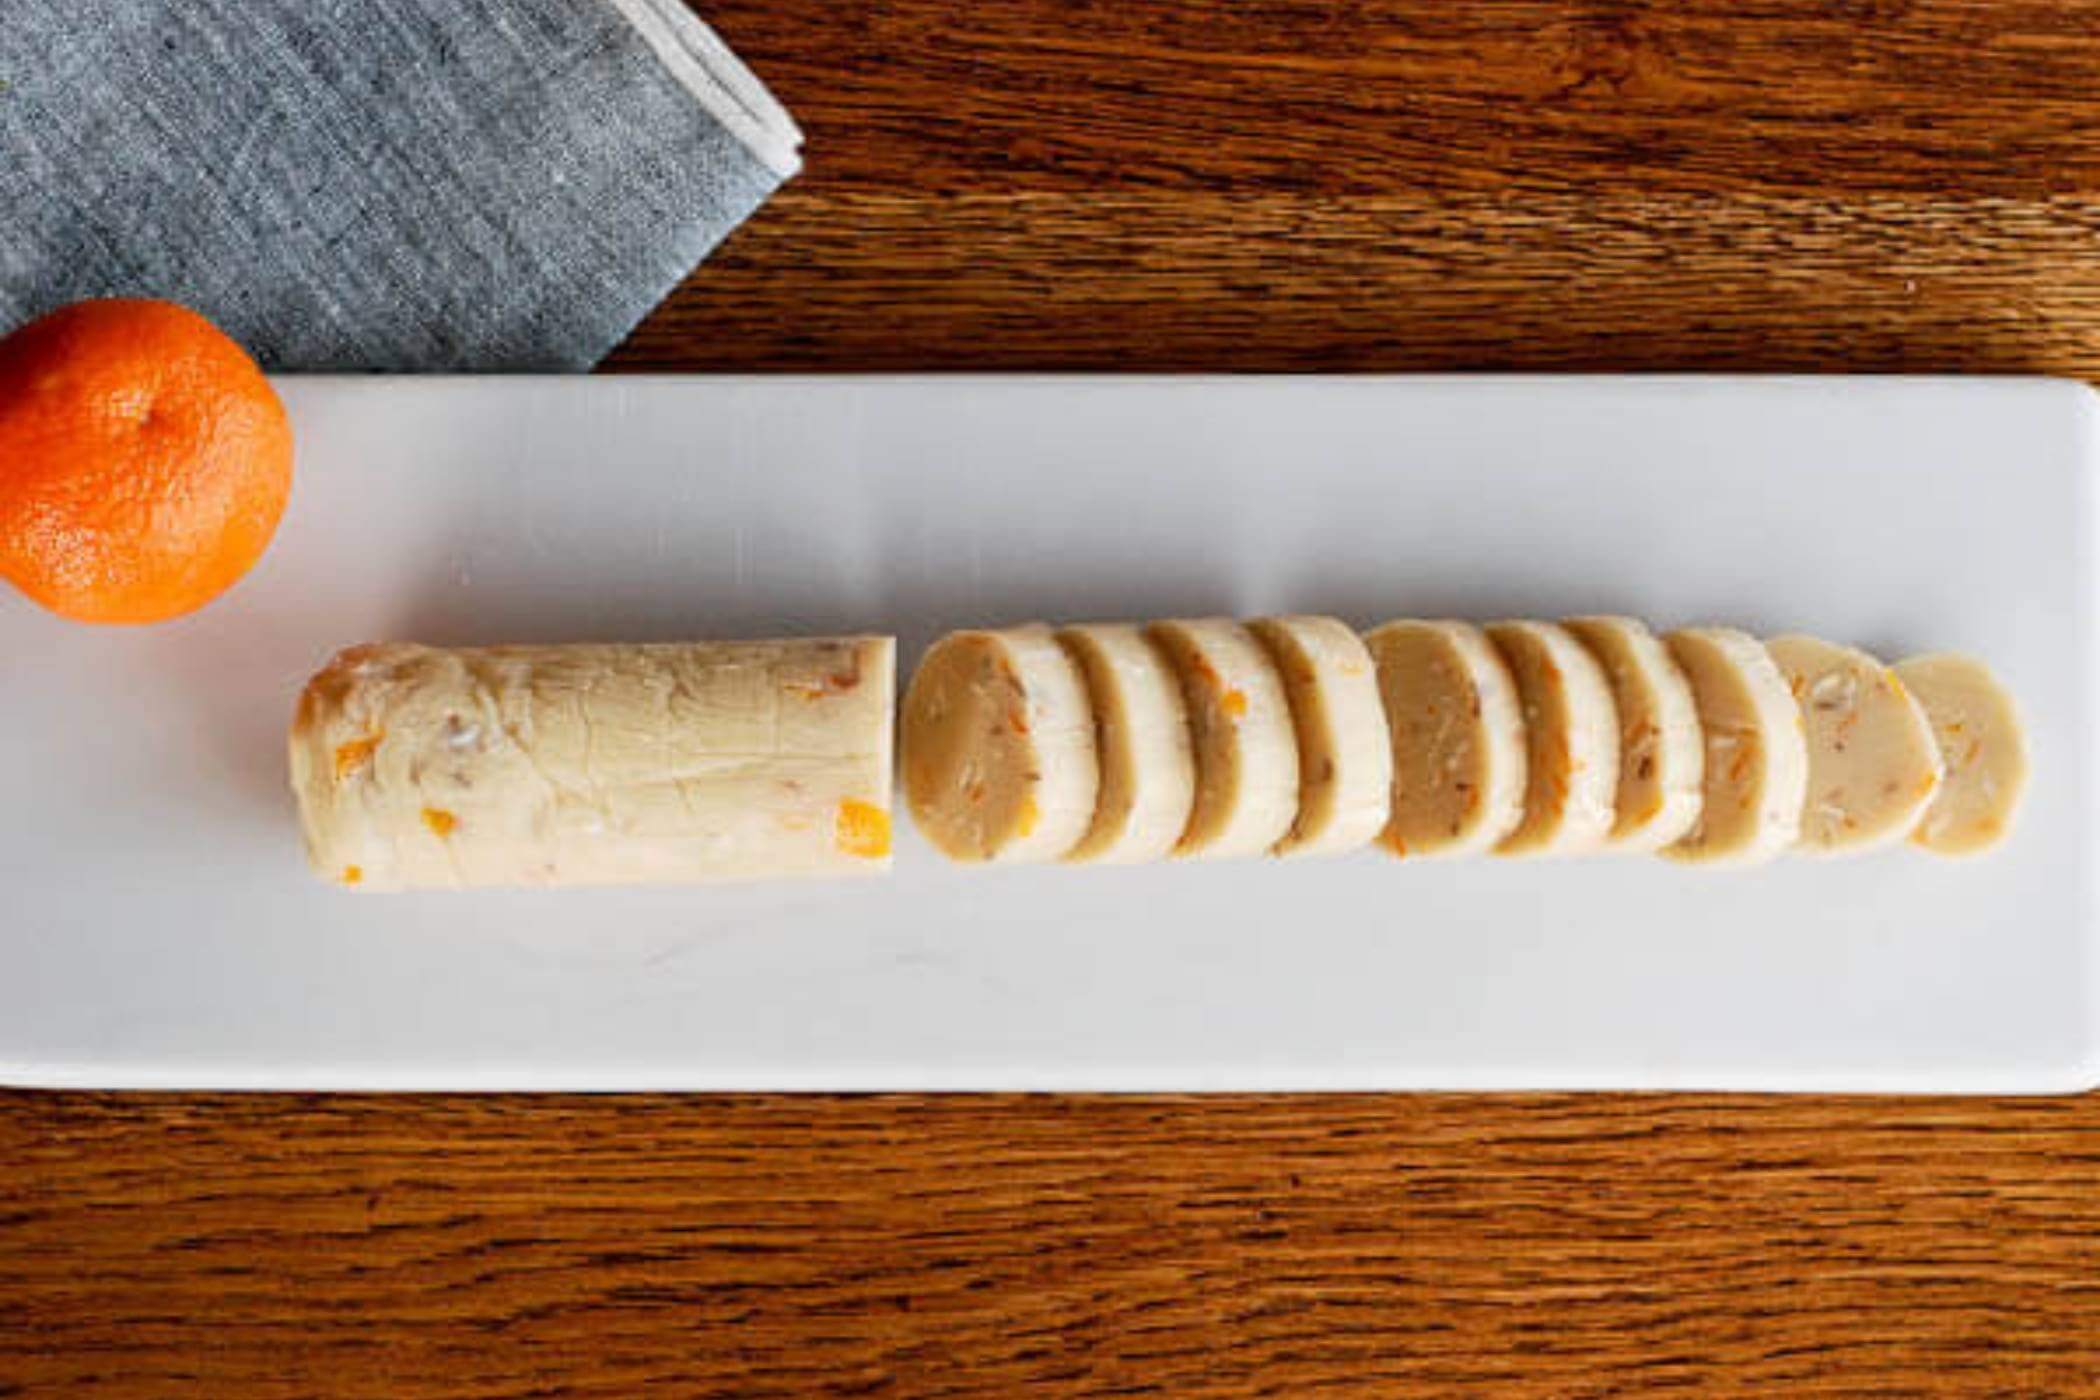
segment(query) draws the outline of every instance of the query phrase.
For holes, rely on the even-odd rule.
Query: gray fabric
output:
[[[196,306],[277,369],[573,369],[591,366],[781,181],[713,116],[607,0],[0,0],[0,331],[69,300],[102,295],[160,296]]]

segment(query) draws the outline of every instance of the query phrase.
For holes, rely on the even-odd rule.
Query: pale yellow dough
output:
[[[889,868],[893,643],[887,636],[828,639],[652,645],[505,646],[457,650],[393,643],[350,647],[312,678],[300,699],[289,739],[290,770],[310,861],[321,877],[358,889],[677,882],[879,872]]]
[[[1094,724],[1080,668],[1047,627],[1028,626],[949,634],[930,648],[911,680],[901,714],[900,773],[905,800],[920,831],[944,854],[957,861],[1044,861],[1062,858],[1077,845],[1092,823],[1099,783]]]
[[[1964,856],[1988,851],[2007,837],[2029,781],[2030,762],[2025,728],[2014,699],[1982,662],[1958,654],[1935,654],[1907,659],[1894,666],[1895,675],[1923,707],[1944,761],[1942,788],[1915,828],[1912,839],[1921,846],[1941,855]]]
[[[1456,856],[1492,850],[1523,820],[1527,769],[1525,727],[1515,685],[1500,654],[1480,629],[1464,622],[1400,620],[1376,628],[1364,638],[1375,665],[1393,750],[1393,788],[1390,819],[1379,840],[1393,853],[1405,856]]]
[[[1939,790],[1943,773],[1941,755],[1925,712],[1889,668],[1867,653],[1808,636],[1792,635],[1771,639],[1765,645],[1787,679],[1805,726],[1811,768],[1798,848],[1816,854],[1858,853],[1906,840]]]

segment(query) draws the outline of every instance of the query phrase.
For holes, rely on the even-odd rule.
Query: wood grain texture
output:
[[[2100,1099],[1951,1101],[1608,1096],[1144,1099],[236,1097],[0,1094],[0,1395],[835,1395],[2100,1395]],[[809,169],[640,328],[611,365],[624,370],[1023,368],[2043,370],[2100,377],[2100,3],[2087,0],[1610,3],[1606,0],[1166,0],[711,0],[704,9],[809,127]]]
[[[694,276],[612,359],[614,369],[1508,369],[1977,370],[2100,373],[2100,5],[2090,0],[1763,0],[1597,1],[1072,0],[916,0],[828,4],[722,0],[707,11],[800,116],[810,135],[807,172]]]
[[[1667,1388],[1690,1394],[2075,1394],[2100,1373],[2100,1116],[2089,1101],[1757,1100],[1684,1097],[1113,1099],[997,1098],[285,1099],[16,1096],[0,1121],[9,1186],[0,1206],[0,1376],[33,1392],[259,1394],[635,1395],[647,1381],[705,1393],[906,1395],[1435,1393],[1594,1396]]]

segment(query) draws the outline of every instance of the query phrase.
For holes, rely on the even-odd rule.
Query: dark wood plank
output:
[[[2100,1118],[2089,1101],[1765,1100],[1683,1097],[1217,1099],[179,1099],[16,1095],[0,1114],[0,1159],[11,1164],[0,1208],[0,1377],[32,1390],[164,1394],[184,1382],[207,1394],[634,1395],[647,1380],[738,1394],[1470,1393],[1577,1396],[1672,1388],[1692,1394],[2078,1393],[2100,1372]]]
[[[821,6],[729,0],[709,12],[805,121],[810,169],[644,325],[612,362],[616,369],[1533,369],[1960,370],[2100,373],[2100,101],[2100,5],[2091,1],[1635,4],[1516,0],[1464,5],[1197,0],[1152,4],[915,0]]]
[[[2100,197],[2038,199],[1656,194],[1304,196],[1199,192],[929,196],[824,192],[814,184],[789,191],[689,281],[612,359],[614,369],[813,370],[1662,370],[2100,373]]]
[[[1648,1097],[1211,1099],[307,1098],[10,1094],[0,1110],[0,1395],[587,1395],[1022,1394],[2100,1394],[2100,1100],[1905,1100]],[[810,128],[810,169],[640,328],[611,366],[622,370],[1667,368],[2100,372],[2100,4],[2090,0],[1609,1],[899,0],[712,0],[704,9]]]
[[[799,116],[809,133],[812,186],[920,194],[1156,188],[1331,194],[1409,191],[1798,193],[1826,199],[1881,193],[2032,198],[2093,189],[2100,176],[2100,116],[2091,99],[2100,11],[2090,0],[1487,0],[1456,6],[1416,0],[1160,0],[1132,5],[1121,0],[855,0],[829,5],[713,0],[702,7]]]

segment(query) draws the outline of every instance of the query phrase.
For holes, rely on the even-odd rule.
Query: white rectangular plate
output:
[[[2040,380],[1194,378],[312,379],[284,383],[300,439],[299,485],[281,537],[256,575],[200,616],[158,629],[102,630],[57,623],[15,597],[0,602],[0,1081],[53,1085],[399,1089],[1275,1089],[1600,1087],[2032,1091],[2084,1088],[2096,1075],[2094,398],[2080,386]],[[381,637],[448,643],[897,631],[906,664],[940,630],[1026,620],[1323,610],[1365,625],[1396,615],[1547,616],[1598,609],[1823,633],[1892,655],[1951,647],[1984,655],[2017,690],[2030,721],[2038,774],[2014,840],[1996,856],[1960,864],[1911,851],[1722,874],[1645,861],[1401,863],[1371,853],[1332,861],[993,871],[948,867],[904,831],[892,880],[667,890],[360,896],[315,883],[301,862],[281,740],[302,679],[339,644]]]

